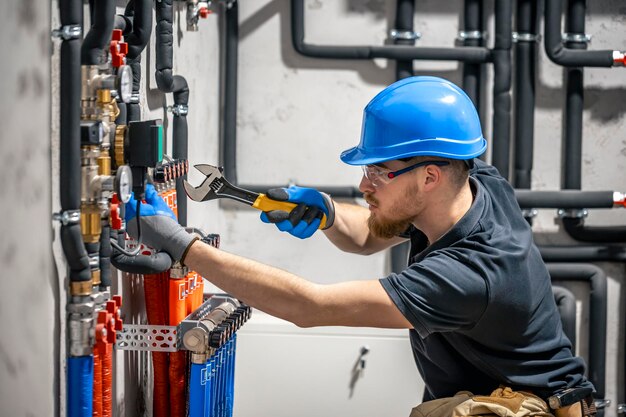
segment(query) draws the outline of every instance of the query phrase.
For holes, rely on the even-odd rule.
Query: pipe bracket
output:
[[[541,35],[539,34],[530,33],[526,32],[513,32],[512,34],[512,38],[513,42],[540,42],[541,40]]]
[[[168,106],[168,110],[176,116],[185,116],[187,115],[189,110],[188,105],[180,104],[176,104],[178,105]]]
[[[394,40],[410,40],[412,41],[421,39],[422,34],[420,32],[410,31],[403,31],[395,29],[391,29],[389,32],[389,37]]]
[[[64,226],[75,224],[79,224],[81,219],[81,214],[80,210],[71,210],[67,211],[64,211],[60,213],[53,213],[52,219],[58,221]]]
[[[487,32],[485,31],[477,31],[479,30],[471,31],[466,31],[462,30],[458,32],[457,36],[457,40],[461,41],[470,40],[486,40],[488,36]]]
[[[82,27],[79,25],[66,25],[56,29],[52,30],[51,36],[54,38],[59,38],[64,40],[79,39],[82,34]]]
[[[533,218],[537,216],[538,214],[538,210],[536,209],[522,209],[522,216],[525,218]]]
[[[588,215],[588,210],[584,209],[559,209],[557,212],[559,218],[586,218]]]
[[[589,34],[573,33],[562,33],[562,40],[563,42],[572,43],[583,43],[587,44],[591,42],[592,37],[593,36]]]

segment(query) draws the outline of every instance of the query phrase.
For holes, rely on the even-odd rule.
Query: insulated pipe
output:
[[[394,44],[397,45],[414,46],[416,36],[414,32],[414,28],[415,0],[398,0],[396,8]],[[396,79],[400,80],[414,75],[413,68],[413,60],[396,60]]]
[[[626,262],[626,247],[621,245],[587,246],[571,246],[541,245],[539,249],[544,262],[600,262],[604,261],[613,262]]]
[[[206,381],[203,380],[203,372],[206,368],[206,363],[191,363],[190,369],[189,386],[189,417],[204,417],[205,415],[204,411],[205,405],[205,386]]]
[[[601,227],[585,226],[583,217],[564,217],[562,221],[564,228],[569,236],[579,241],[590,242],[613,243],[626,243],[626,226],[609,226]]]
[[[573,263],[569,264],[547,264],[552,281],[585,281],[590,283],[589,322],[589,350],[588,375],[596,390],[596,397],[603,400],[605,396],[605,364],[607,316],[607,280],[604,271],[598,267],[591,264]]]
[[[468,47],[483,47],[484,42],[482,38],[483,28],[482,20],[483,18],[483,0],[465,0],[464,5],[464,27],[465,37],[463,37],[463,46]],[[468,63],[463,63],[463,89],[470,98],[479,112],[480,110],[480,99],[481,89],[482,67],[480,64]]]
[[[581,66],[592,67],[610,67],[616,65],[623,65],[623,52],[610,50],[590,51],[585,51],[578,49],[572,49],[570,45],[563,43],[561,31],[561,16],[563,8],[562,0],[545,0],[545,24],[544,28],[545,36],[545,40],[544,44],[546,53],[551,61],[559,65],[567,67],[577,67]],[[584,3],[579,0],[569,1],[568,8],[571,13],[578,13],[582,10],[584,20]],[[584,36],[584,30],[579,32],[571,32],[566,26],[566,32],[576,35]]]
[[[533,0],[517,0],[516,22],[517,40],[515,46],[515,125],[514,146],[515,154],[514,173],[512,181],[516,188],[531,189],[531,175],[533,164],[534,127],[535,91],[536,82],[537,38],[537,2]]]
[[[564,332],[572,344],[574,350],[575,350],[576,336],[576,299],[572,292],[563,287],[552,285],[552,291],[554,295]]]
[[[98,65],[106,62],[107,54],[115,19],[115,0],[99,0],[93,4],[91,27],[84,40],[81,49],[81,65]]]
[[[612,208],[619,204],[624,204],[619,200],[623,201],[624,196],[622,193],[611,191],[582,191],[574,190],[552,191],[537,191],[523,190],[515,189],[515,196],[521,208],[558,208],[562,209],[605,208]]]
[[[67,412],[69,417],[91,417],[93,408],[93,371],[94,367],[93,356],[82,356],[78,357],[69,357],[67,360],[67,371],[68,387]]]
[[[138,59],[148,43],[150,39],[152,31],[152,0],[131,0],[128,4],[125,10],[125,19],[132,18],[132,31],[125,35],[125,41],[128,45],[127,60],[134,60]]]
[[[103,218],[101,224],[100,244],[99,257],[99,263],[101,280],[100,285],[100,290],[107,290],[111,285],[111,261],[112,247],[110,241],[110,233],[109,218]]]
[[[162,0],[156,3],[156,69],[155,77],[159,91],[167,93],[173,93],[174,100],[173,137],[172,147],[173,151],[173,157],[177,159],[188,159],[187,126],[187,109],[189,97],[189,91],[187,83],[184,77],[172,74],[173,58],[173,13],[172,0]],[[186,226],[187,218],[187,198],[182,183],[182,179],[187,179],[186,174],[177,180],[176,188],[177,193],[178,220],[181,225]]]
[[[427,60],[460,61],[474,63],[482,63],[489,62],[491,58],[491,51],[486,48],[473,47],[451,48],[416,47],[401,45],[373,46],[323,46],[304,43],[304,0],[291,0],[291,14],[292,42],[295,50],[303,55],[316,58],[341,59],[364,59],[385,58],[399,60],[412,60],[416,59]]]
[[[500,173],[505,179],[509,179],[510,161],[510,130],[511,98],[510,94],[511,84],[511,58],[512,36],[512,0],[496,0],[495,5],[495,40],[492,54],[494,69],[493,102],[492,165],[497,168]]]

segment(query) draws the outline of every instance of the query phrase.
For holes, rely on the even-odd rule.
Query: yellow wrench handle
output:
[[[268,197],[264,194],[260,193],[259,196],[251,206],[262,211],[266,211],[281,210],[289,212],[295,208],[297,204],[289,202],[284,201],[280,201],[274,200]],[[326,224],[327,218],[324,213],[320,223],[318,229],[323,229]]]

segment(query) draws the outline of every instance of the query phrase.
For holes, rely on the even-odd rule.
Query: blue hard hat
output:
[[[414,156],[435,156],[452,159],[468,160],[481,155],[486,149],[486,141],[483,137],[479,118],[475,107],[467,95],[456,85],[444,79],[428,76],[417,76],[403,79],[389,86],[375,96],[365,108],[360,142],[357,146],[342,152],[340,157],[343,162],[352,165],[365,165]]]

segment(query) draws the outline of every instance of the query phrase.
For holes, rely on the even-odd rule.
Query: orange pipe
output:
[[[93,350],[94,362],[94,368],[93,399],[93,417],[102,417],[102,359],[99,353],[100,348],[97,343]]]
[[[112,383],[113,353],[112,344],[106,343],[104,349],[104,354],[102,357],[102,417],[112,417]]]

